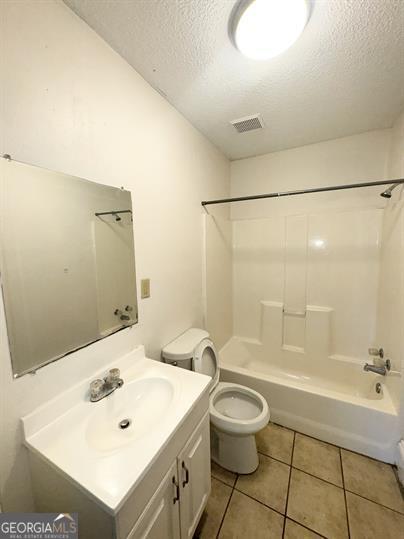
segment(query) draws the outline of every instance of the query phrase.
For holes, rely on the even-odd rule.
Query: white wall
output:
[[[404,110],[396,120],[392,128],[392,132],[391,145],[389,159],[389,176],[393,178],[404,178]]]
[[[231,196],[238,196],[350,183],[383,179],[387,173],[391,130],[384,129],[351,136],[232,162],[231,167]],[[381,189],[375,188],[367,188],[282,198],[232,204],[232,219],[270,217],[329,210],[372,206],[383,207],[383,199],[377,196]]]
[[[130,190],[133,198],[137,281],[144,277],[151,277],[151,298],[139,302],[139,324],[131,331],[135,341],[145,343],[148,355],[158,359],[162,346],[188,327],[202,325],[202,214],[200,200],[229,196],[229,161],[159,95],[120,57],[60,1],[18,1],[0,3],[1,29],[1,129],[0,152],[10,154],[14,159]],[[28,511],[33,508],[26,457],[22,446],[18,418],[111,359],[111,342],[119,348],[122,334],[106,339],[85,352],[74,354],[40,370],[36,375],[12,380],[3,311],[1,313],[0,394],[2,429],[0,435],[0,470],[3,510]]]
[[[383,210],[387,203],[379,194],[383,188],[366,188],[232,204],[234,259],[233,282],[233,325],[235,335],[261,340],[263,313],[260,301],[282,302],[287,310],[304,311],[308,305],[321,310],[325,318],[330,319],[331,336],[326,355],[363,360],[367,358],[367,348],[373,344],[376,329],[381,230]],[[387,175],[391,130],[387,129],[361,134],[243,160],[232,162],[232,196],[266,193],[383,179]],[[283,315],[282,345],[299,353],[304,352],[306,335],[309,331],[307,318]]]

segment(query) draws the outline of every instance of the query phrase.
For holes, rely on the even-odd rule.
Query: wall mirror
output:
[[[1,276],[7,328],[14,377],[31,372],[65,355],[137,322],[138,318],[131,194],[127,191],[3,158],[0,160],[1,214],[0,220],[1,261]]]

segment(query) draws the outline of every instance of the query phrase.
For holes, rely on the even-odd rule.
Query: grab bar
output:
[[[283,313],[287,315],[301,317],[305,317],[306,315],[306,310],[298,310],[283,308]]]

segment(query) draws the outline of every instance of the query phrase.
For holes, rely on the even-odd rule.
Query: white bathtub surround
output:
[[[261,301],[261,313],[260,338],[256,341],[271,355],[279,357],[283,351],[294,352],[315,359],[322,359],[331,355],[331,321],[333,312],[332,308],[308,305],[298,310],[291,310],[281,302]],[[293,319],[301,323],[301,328],[297,328],[300,338],[298,342],[292,339],[296,334],[290,326],[288,333],[285,326]],[[290,343],[294,343],[299,342],[299,346]],[[288,341],[288,335],[292,340]]]
[[[404,342],[402,336],[404,324],[404,219],[403,215],[404,201],[404,187],[399,187],[393,191],[392,197],[388,202],[384,212],[382,233],[380,279],[378,302],[377,337],[375,341],[382,343],[387,355],[392,359],[393,368],[403,371],[404,359]],[[389,177],[404,177],[404,110],[392,128],[391,146],[389,160]],[[399,385],[397,380],[387,380],[392,386],[392,393],[395,397],[396,405],[400,412],[400,429],[401,437],[404,437],[404,377]]]
[[[276,217],[267,219],[237,220],[233,224],[234,263],[233,269],[234,289],[234,335],[266,342],[277,350],[283,347],[302,353],[308,351],[310,358],[333,356],[365,361],[367,350],[374,340],[377,312],[377,298],[380,256],[380,245],[382,210],[378,208]]]
[[[373,342],[374,344],[381,343],[384,349],[386,357],[391,358],[392,369],[403,372],[404,346],[402,334],[404,325],[404,218],[403,214],[404,202],[403,194],[400,187],[398,192],[394,193],[384,212],[381,242],[381,252],[380,275],[378,291],[378,303],[376,337]],[[399,381],[395,378],[388,377],[387,381],[397,409],[401,411],[401,435],[404,435],[404,380]]]
[[[273,410],[273,421],[336,444],[393,463],[399,436],[398,406],[400,386],[400,367],[394,362],[396,373],[381,377],[363,371],[364,362],[372,360],[368,356],[368,348],[375,345],[380,276],[383,209],[371,207],[260,219],[235,221],[233,231],[234,253],[234,336],[221,351],[223,380],[247,385],[263,394]],[[381,393],[376,393],[376,382],[381,382]]]
[[[255,341],[234,337],[220,351],[221,376],[224,381],[243,384],[254,389],[264,396],[271,410],[271,420],[275,422],[323,440],[387,462],[394,462],[396,457],[396,447],[398,436],[398,415],[384,377],[363,371],[362,365],[330,358],[321,360],[305,361],[305,357],[285,349],[280,356]],[[380,393],[376,392],[376,383],[381,383]]]

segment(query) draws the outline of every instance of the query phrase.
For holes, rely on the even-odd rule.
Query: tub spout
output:
[[[391,367],[390,360],[387,359],[383,365],[379,366],[372,365],[367,363],[364,366],[364,371],[368,372],[372,372],[381,375],[385,376],[390,369]]]

